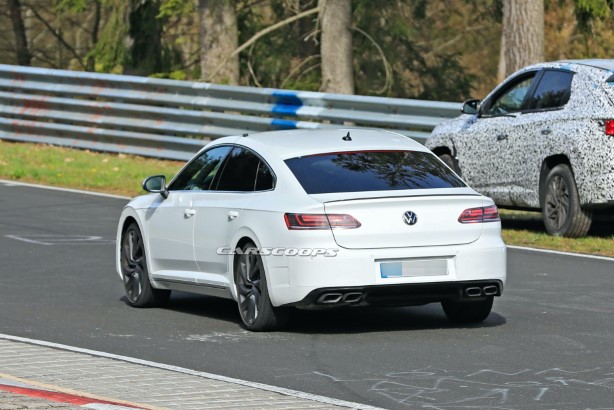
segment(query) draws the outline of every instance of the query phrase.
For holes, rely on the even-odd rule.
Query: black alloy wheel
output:
[[[137,223],[131,223],[123,233],[121,245],[121,254],[120,258],[122,275],[127,299],[129,305],[137,307],[149,307],[163,304],[167,301],[170,295],[170,290],[155,289],[151,286],[148,275],[145,250],[143,239]]]
[[[235,275],[235,282],[237,290],[237,301],[240,315],[245,328],[252,331],[265,331],[274,330],[284,325],[288,317],[288,311],[284,308],[276,308],[272,306],[269,296],[264,266],[261,258],[256,247],[251,243],[247,243],[242,247],[237,249],[234,266]]]

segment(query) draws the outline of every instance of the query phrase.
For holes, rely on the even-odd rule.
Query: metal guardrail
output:
[[[455,103],[310,92],[222,85],[205,83],[5,65],[0,65],[0,139],[53,144],[95,150],[126,153],[170,159],[187,160],[204,145],[203,139],[253,132],[284,129],[336,128],[343,124],[360,127],[392,129],[423,142],[433,127],[445,119],[459,115],[460,104]]]

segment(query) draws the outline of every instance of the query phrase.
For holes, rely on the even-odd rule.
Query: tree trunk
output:
[[[239,83],[239,55],[228,58],[238,46],[238,33],[235,0],[199,0],[199,7],[201,51],[201,77],[204,81],[229,84],[235,85]],[[228,59],[228,60],[220,70],[215,73],[216,69]]]
[[[351,25],[352,21],[352,15],[351,0],[319,0],[321,9],[321,48],[320,46],[322,80],[321,91],[325,92],[350,94],[354,94],[353,61],[353,51]]]
[[[505,48],[504,53],[505,57],[504,68],[505,66],[506,77],[524,66],[544,61],[544,0],[504,0],[503,17],[503,32]]]
[[[31,65],[31,55],[29,51],[25,28],[21,12],[21,7],[20,0],[8,0],[8,7],[15,37],[15,41],[17,64],[27,66]]]
[[[499,83],[503,81],[506,77],[506,63],[505,52],[506,54],[505,36],[503,35],[502,34],[500,43],[499,62],[498,66],[497,79]]]
[[[94,0],[94,6],[93,17],[90,42],[91,42],[90,50],[93,50],[98,42],[98,38],[99,34],[101,17],[101,4],[99,0]],[[87,57],[86,71],[94,72],[96,69],[96,61],[94,55],[90,52]]]
[[[159,4],[159,0],[132,0],[132,9],[129,15],[129,42],[127,58],[124,62],[124,74],[145,76],[155,73],[159,73],[164,71],[162,60],[162,45],[161,41],[162,33],[162,21],[156,16],[160,13]]]

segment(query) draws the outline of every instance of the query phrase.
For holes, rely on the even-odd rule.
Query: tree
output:
[[[501,67],[507,77],[524,66],[544,61],[544,0],[504,0],[503,9],[503,17],[502,40],[504,61]]]
[[[162,21],[158,17],[160,10],[160,4],[158,0],[132,0],[132,8],[128,16],[129,25],[128,26],[128,48],[123,67],[126,74],[143,75],[148,75],[151,73],[158,73],[163,71],[162,54]]]
[[[322,76],[321,91],[325,92],[354,94],[353,54],[352,31],[352,9],[351,0],[320,0],[321,16],[321,68]]]
[[[15,37],[15,48],[17,60],[17,64],[19,65],[30,66],[32,57],[29,50],[25,27],[22,16],[20,0],[8,0],[8,6],[13,29]]]
[[[239,84],[239,54],[232,55],[238,45],[238,34],[235,0],[200,0],[198,9],[200,21],[201,55],[201,77],[204,81],[232,84]]]

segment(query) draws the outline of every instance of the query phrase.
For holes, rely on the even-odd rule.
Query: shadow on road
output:
[[[369,307],[327,309],[329,310],[293,310],[288,324],[282,331],[292,333],[319,334],[350,334],[415,330],[424,330],[448,328],[479,328],[500,326],[506,323],[506,318],[496,313],[496,306],[487,320],[480,324],[474,325],[458,325],[450,323],[446,318],[439,304],[431,304],[424,306],[393,308]],[[235,301],[180,292],[173,292],[170,300],[164,309],[185,314],[205,317],[229,322],[240,326],[240,319]]]

